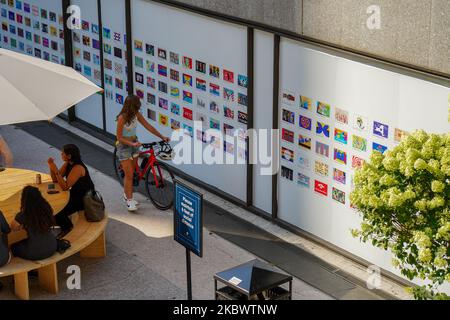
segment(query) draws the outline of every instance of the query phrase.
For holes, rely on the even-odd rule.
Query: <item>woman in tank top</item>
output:
[[[137,165],[139,152],[141,144],[138,140],[137,133],[136,134],[138,122],[145,127],[148,131],[162,140],[167,142],[171,140],[164,136],[157,130],[144,118],[140,112],[141,103],[139,97],[130,94],[125,100],[123,108],[117,118],[117,154],[125,174],[124,181],[124,193],[123,197],[129,211],[136,211],[138,203],[133,197],[133,176]]]
[[[58,237],[61,238],[73,229],[73,225],[69,217],[76,212],[84,210],[84,204],[83,199],[87,192],[95,189],[87,168],[85,164],[82,162],[79,148],[76,145],[70,144],[64,146],[60,156],[64,162],[63,166],[58,170],[53,158],[48,159],[48,163],[53,182],[58,183],[63,190],[70,190],[70,198],[69,202],[64,209],[55,216],[56,224],[61,227],[61,232]]]

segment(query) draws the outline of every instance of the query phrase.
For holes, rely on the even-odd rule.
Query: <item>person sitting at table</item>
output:
[[[61,231],[57,238],[62,238],[73,229],[73,225],[69,217],[76,212],[84,210],[84,204],[83,199],[87,192],[91,191],[95,188],[86,166],[82,161],[79,148],[75,145],[69,144],[64,146],[60,156],[64,162],[63,166],[58,170],[53,158],[48,158],[48,163],[53,182],[58,183],[61,188],[65,191],[70,190],[70,198],[68,203],[64,209],[55,216],[57,225],[61,227]]]
[[[3,165],[7,167],[12,167],[13,165],[13,156],[8,145],[1,135],[0,136],[0,159],[3,158]],[[0,160],[0,167],[2,163]]]
[[[8,245],[8,238],[7,236],[11,231],[10,227],[4,216],[2,212],[0,210],[0,267],[1,267],[9,263],[11,256]]]
[[[9,234],[11,230],[9,225],[6,220],[2,212],[0,210],[0,268],[5,265],[9,263],[11,259],[11,254],[8,245],[8,239],[7,234]],[[1,290],[3,286],[1,282],[0,281],[0,288]]]
[[[14,256],[29,260],[41,260],[52,256],[57,251],[57,241],[55,236],[52,232],[52,228],[54,224],[53,210],[49,203],[43,197],[39,189],[31,186],[28,186],[23,189],[21,199],[21,207],[20,212],[16,215],[15,219],[11,224],[11,229],[14,231],[26,230],[28,238],[12,245],[11,250]]]

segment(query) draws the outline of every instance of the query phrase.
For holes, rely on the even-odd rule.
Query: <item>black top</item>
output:
[[[28,237],[21,245],[20,254],[14,253],[19,257],[32,260],[44,259],[50,256],[56,252],[56,248],[57,244],[55,235],[52,232],[50,228],[47,232],[42,232],[39,230],[35,230],[27,228],[24,224],[25,220],[25,215],[22,213],[18,213],[15,218],[16,221],[24,227],[27,232]]]
[[[9,258],[9,256],[8,239],[7,234],[11,232],[11,231],[10,227],[5,218],[2,212],[0,210],[0,267],[4,265],[8,262]]]
[[[70,173],[74,166],[79,165],[83,166],[85,170],[85,176],[79,178],[75,184],[71,187],[70,192],[70,198],[72,199],[76,199],[82,201],[83,198],[86,194],[88,192],[95,189],[94,185],[89,174],[89,172],[87,168],[84,164],[85,163],[82,163],[78,164],[70,164],[67,166],[65,174],[66,178],[68,177]]]

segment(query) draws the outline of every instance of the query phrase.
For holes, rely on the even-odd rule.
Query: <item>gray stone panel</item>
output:
[[[305,36],[332,43],[339,43],[342,36],[342,22],[343,10],[341,2],[336,0],[303,0],[303,33]]]
[[[431,17],[431,29],[430,52],[430,66],[434,69],[450,74],[450,0],[432,0]]]
[[[430,52],[430,39],[431,21],[430,17],[432,4],[432,0],[422,0],[418,1],[408,0],[400,0],[398,3],[398,14],[397,19],[398,28],[396,32],[395,37],[397,40],[395,59],[401,61],[414,65],[432,68],[429,62]]]
[[[292,32],[301,33],[301,18],[302,0],[179,0],[179,2],[209,10],[264,24],[278,28],[288,30]]]
[[[370,30],[367,26],[367,21],[370,15],[367,12],[367,8],[373,4],[374,0],[360,0],[356,6],[354,0],[341,0],[342,14],[342,33],[340,38],[338,44],[342,46],[363,51],[393,59],[395,56],[397,41],[395,34],[395,30],[397,30],[397,7],[396,3],[390,0],[378,0],[376,4],[380,6],[381,12],[381,29]]]
[[[443,73],[450,74],[450,0],[177,0],[181,2],[217,12],[264,24],[351,49],[364,52],[408,64],[437,71]],[[370,15],[366,11],[370,5],[378,5],[381,9],[381,30],[368,30],[367,21]]]
[[[372,54],[378,55],[410,64],[428,68],[432,68],[429,62],[430,34],[430,16],[432,5],[432,0],[422,0],[418,1],[408,0],[321,0],[304,0],[304,35],[314,38]],[[375,4],[381,8],[381,29],[370,30],[367,25],[370,15],[367,11],[368,7]]]

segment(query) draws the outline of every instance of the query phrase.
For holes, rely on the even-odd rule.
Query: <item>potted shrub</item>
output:
[[[450,280],[450,133],[441,135],[429,134],[420,130],[404,138],[396,148],[383,154],[375,151],[368,162],[356,172],[354,179],[354,190],[350,196],[352,205],[357,208],[362,218],[361,230],[352,230],[353,236],[364,242],[370,242],[375,246],[392,252],[394,256],[393,265],[399,268],[402,274],[411,280],[418,278],[429,281],[429,285],[410,289],[416,299],[450,299],[447,295],[437,291],[439,286]]]

